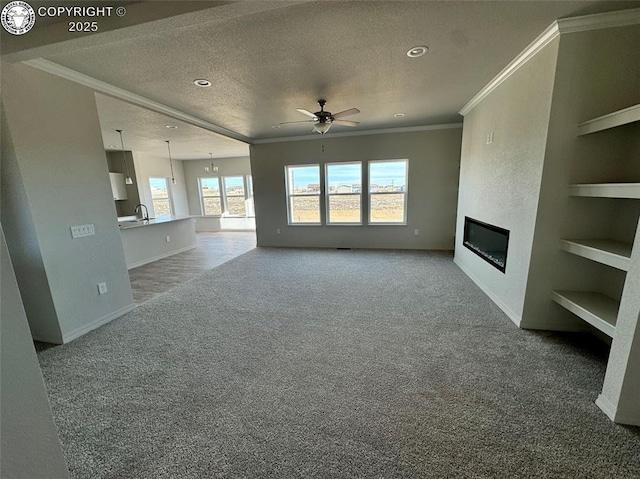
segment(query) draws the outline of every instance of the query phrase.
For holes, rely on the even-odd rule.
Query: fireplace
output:
[[[509,235],[509,230],[485,223],[479,221],[465,216],[463,245],[480,257],[499,270],[504,273],[506,269],[507,254]]]

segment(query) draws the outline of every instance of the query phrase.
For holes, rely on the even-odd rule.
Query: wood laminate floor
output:
[[[198,244],[197,248],[178,254],[129,270],[134,302],[140,304],[163,292],[167,291],[177,285],[192,279],[202,273],[219,265],[256,247],[256,237],[255,232],[218,232],[214,233],[197,233]]]

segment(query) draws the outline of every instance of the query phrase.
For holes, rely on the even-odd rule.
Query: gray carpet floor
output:
[[[640,429],[612,424],[594,403],[602,385],[608,352],[606,346],[586,335],[531,332],[519,330],[452,262],[451,254],[433,252],[302,250],[257,248],[139,306],[136,310],[64,346],[45,349],[38,353],[65,453],[73,478],[349,478],[353,477],[488,478],[640,478]]]

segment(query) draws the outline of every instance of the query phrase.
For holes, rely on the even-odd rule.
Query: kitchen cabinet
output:
[[[110,179],[112,192],[114,200],[128,200],[127,193],[125,183],[124,174],[111,172],[109,173]]]

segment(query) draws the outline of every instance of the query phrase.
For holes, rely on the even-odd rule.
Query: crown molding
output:
[[[406,127],[366,130],[341,132],[337,133],[329,133],[325,135],[314,134],[310,135],[282,137],[261,139],[257,139],[253,140],[252,144],[264,144],[286,142],[293,141],[318,140],[326,138],[364,136],[370,135],[385,134],[400,133],[424,131],[435,130],[454,129],[463,127],[463,123],[449,123],[447,124],[442,124]]]
[[[479,92],[458,112],[463,116],[467,114],[502,83],[559,35],[584,31],[640,24],[640,8],[632,9],[556,20],[546,29]]]
[[[562,19],[558,19],[557,22],[560,34],[566,34],[598,29],[628,26],[636,24],[640,24],[640,8],[609,12]]]
[[[207,130],[225,137],[230,138],[246,143],[251,144],[251,139],[242,135],[163,104],[112,85],[45,59],[40,58],[23,62],[24,64],[85,86],[95,91],[147,109]]]

